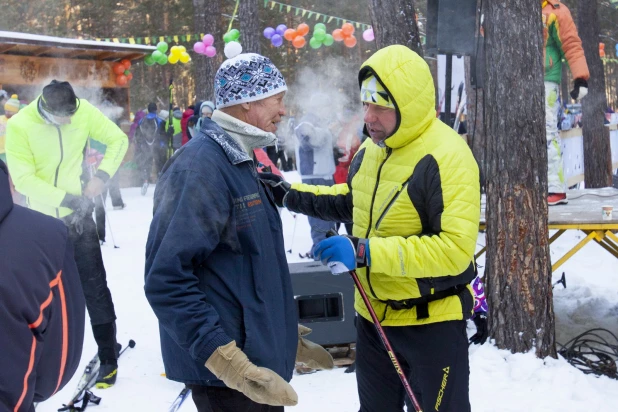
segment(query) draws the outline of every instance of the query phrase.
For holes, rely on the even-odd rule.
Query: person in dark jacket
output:
[[[157,114],[157,107],[156,103],[149,103],[148,108],[148,113],[139,123],[135,133],[136,155],[136,161],[141,172],[142,182],[142,187],[141,194],[145,195],[149,186],[152,173],[153,165],[154,164],[157,176],[164,164],[160,160],[162,151],[167,152],[166,140],[167,136],[164,122]]]
[[[166,375],[170,379],[188,384],[199,412],[222,411],[244,412],[263,411],[283,411],[283,405],[295,405],[298,397],[290,384],[297,355],[303,355],[305,363],[315,360],[323,367],[332,367],[332,360],[323,348],[298,338],[297,317],[290,276],[286,261],[281,221],[272,197],[258,178],[252,151],[274,142],[277,125],[284,113],[283,97],[287,87],[282,75],[269,59],[256,54],[241,54],[223,63],[216,74],[215,85],[217,107],[211,119],[203,119],[202,129],[187,144],[177,151],[168,163],[155,190],[154,212],[146,247],[145,294],[159,321],[162,352]]]
[[[0,331],[0,410],[5,411],[29,412],[34,411],[34,402],[43,402],[66,385],[78,367],[82,352],[85,318],[85,301],[67,229],[61,221],[32,210],[13,204],[10,193],[7,166],[0,160],[0,256]]]

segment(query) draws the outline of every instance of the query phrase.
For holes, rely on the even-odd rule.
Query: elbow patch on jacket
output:
[[[427,235],[438,235],[441,231],[441,216],[444,210],[444,203],[440,176],[439,167],[435,158],[431,155],[426,155],[416,165],[412,176],[408,185],[408,195],[418,213],[422,226],[422,234]]]

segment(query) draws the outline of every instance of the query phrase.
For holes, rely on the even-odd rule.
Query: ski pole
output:
[[[173,412],[178,411],[184,402],[192,392],[192,390],[186,387],[182,389],[182,390],[174,401],[170,407],[168,412]]]
[[[363,287],[358,278],[357,271],[353,270],[349,272],[370,314],[376,329],[380,337],[382,342],[386,349],[405,390],[413,405],[416,412],[423,412],[410,386],[392,347],[387,337],[369,300]]]
[[[287,250],[287,253],[292,253],[293,246],[295,238],[295,235],[297,223],[297,214],[293,214],[290,212],[294,219],[293,233],[292,237],[291,246],[289,250]]]
[[[105,209],[105,199],[103,198],[103,194],[100,194],[100,196],[103,206],[103,211],[106,218],[107,222],[110,232],[112,239],[112,243],[113,241],[114,248],[120,248],[116,245],[112,227],[111,220]]]

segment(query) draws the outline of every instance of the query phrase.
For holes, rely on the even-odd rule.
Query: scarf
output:
[[[266,132],[256,127],[246,123],[219,110],[215,110],[211,118],[238,143],[243,147],[247,154],[252,155],[254,149],[261,148],[275,144],[277,138],[274,133]]]

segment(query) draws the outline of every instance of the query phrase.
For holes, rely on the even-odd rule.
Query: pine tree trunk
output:
[[[239,3],[238,17],[240,22],[241,39],[240,40],[243,46],[243,52],[248,52],[261,54],[260,39],[261,32],[260,27],[258,9],[258,0],[244,0]]]
[[[420,40],[419,32],[416,20],[414,0],[369,0],[369,5],[372,24],[376,41],[377,48],[380,49],[390,45],[397,44],[405,45],[423,57],[423,52]],[[360,32],[356,37],[360,37]]]
[[[484,2],[486,59],[485,94],[488,172],[487,179],[487,256],[486,264],[488,301],[490,309],[489,323],[490,333],[498,347],[516,352],[526,352],[534,349],[538,357],[556,356],[555,339],[555,321],[553,313],[547,218],[547,155],[546,150],[541,7],[539,0],[512,0],[507,4],[492,1]]]
[[[220,0],[214,0],[210,1],[204,0],[193,0],[194,12],[194,28],[196,33],[212,34],[216,40],[214,45],[217,49],[217,55],[213,58],[205,58],[202,56],[193,60],[195,67],[195,90],[196,100],[210,100],[215,101],[214,96],[214,77],[222,61],[223,51],[224,45],[221,39],[220,18]],[[188,103],[193,105],[193,102]]]
[[[590,78],[588,82],[588,95],[582,101],[582,118],[583,128],[585,183],[587,188],[596,188],[610,186],[612,182],[611,165],[611,153],[608,127],[604,127],[604,113],[607,107],[607,98],[605,92],[605,80],[603,64],[600,58],[598,45],[600,40],[596,1],[578,1],[578,28],[583,45],[586,59],[590,73]]]

